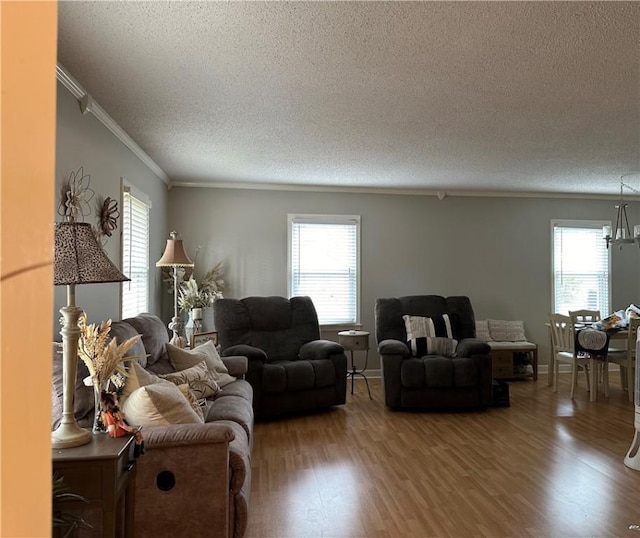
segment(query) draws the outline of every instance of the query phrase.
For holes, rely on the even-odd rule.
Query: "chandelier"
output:
[[[620,245],[620,249],[625,244],[629,244],[638,243],[640,246],[640,225],[635,225],[633,229],[633,234],[632,236],[627,214],[627,204],[624,199],[623,190],[625,188],[639,195],[640,191],[632,187],[624,182],[624,178],[633,175],[640,174],[637,172],[621,175],[620,182],[620,198],[618,203],[615,207],[617,211],[615,224],[612,235],[611,226],[607,225],[603,226],[603,238],[605,239],[607,248],[611,245]]]

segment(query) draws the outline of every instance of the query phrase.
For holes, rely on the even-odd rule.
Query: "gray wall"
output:
[[[90,175],[90,186],[96,194],[90,203],[91,213],[84,221],[96,226],[96,202],[98,198],[110,197],[118,201],[118,209],[122,208],[121,193],[121,177],[149,196],[152,205],[150,213],[150,279],[151,283],[150,310],[159,314],[161,298],[160,273],[155,267],[155,262],[162,254],[168,233],[167,216],[168,190],[166,184],[120,141],[92,114],[82,115],[77,99],[58,82],[57,93],[56,157],[56,189],[54,214],[56,221],[64,220],[57,213],[61,186],[68,181],[70,173],[82,166],[85,173]],[[110,319],[116,320],[120,318],[120,285],[108,283],[76,286],[76,303],[86,311],[90,323]],[[106,253],[116,266],[121,267],[121,218],[117,229],[105,246]],[[53,338],[59,338],[58,311],[66,302],[66,286],[57,286],[55,292]]]
[[[615,217],[614,201],[547,198],[448,197],[441,201],[434,196],[280,191],[173,187],[169,193],[169,225],[181,233],[189,254],[202,245],[196,265],[197,278],[218,261],[223,261],[227,283],[226,297],[240,297],[255,295],[287,295],[287,213],[361,214],[361,242],[362,286],[361,319],[365,329],[374,332],[374,304],[377,297],[416,294],[469,295],[477,318],[522,319],[529,339],[539,344],[541,364],[548,360],[548,334],[545,326],[551,307],[551,238],[550,223],[551,219],[609,220]],[[640,300],[639,248],[629,246],[612,252],[612,308],[620,309]],[[633,202],[628,209],[632,222],[640,222],[640,208]],[[373,351],[369,368],[379,368],[379,357]]]

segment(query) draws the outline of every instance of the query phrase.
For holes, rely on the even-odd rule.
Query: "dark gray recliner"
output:
[[[257,419],[271,418],[288,413],[308,411],[343,404],[346,399],[346,385],[347,359],[342,346],[334,342],[320,339],[320,332],[316,310],[309,297],[294,297],[290,299],[274,296],[270,297],[250,297],[242,299],[218,299],[214,307],[214,319],[223,356],[234,355],[245,355],[248,359],[248,370],[245,377],[254,389],[254,413]]]
[[[492,404],[492,371],[489,345],[475,338],[475,318],[469,298],[464,296],[445,297],[434,295],[422,295],[393,298],[377,298],[375,308],[376,339],[381,360],[385,404],[390,408],[441,409],[478,408]],[[449,313],[454,327],[454,337],[459,341],[453,358],[434,355],[413,357],[408,343],[403,315],[434,317]]]

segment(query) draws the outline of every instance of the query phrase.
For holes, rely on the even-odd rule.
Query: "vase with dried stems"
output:
[[[83,313],[79,321],[79,325],[81,333],[78,348],[79,357],[86,365],[90,374],[90,379],[94,389],[94,399],[95,403],[94,414],[93,433],[107,432],[107,428],[102,418],[101,407],[102,396],[104,392],[110,392],[110,385],[115,375],[120,374],[124,379],[127,375],[126,362],[143,358],[142,356],[124,356],[142,336],[137,335],[128,339],[120,344],[117,343],[115,338],[109,338],[112,320],[103,321],[97,326],[93,324],[87,325],[87,315]]]

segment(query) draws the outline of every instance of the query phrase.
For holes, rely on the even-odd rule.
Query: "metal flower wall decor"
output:
[[[77,170],[71,172],[68,181],[62,185],[60,202],[57,213],[69,221],[82,221],[91,214],[91,208],[89,203],[95,197],[95,192],[90,187],[90,175],[85,173],[82,166]],[[98,198],[96,205],[97,226],[93,227],[94,234],[99,243],[104,246],[108,237],[112,236],[113,232],[117,227],[119,217],[118,202],[110,197]]]
[[[58,214],[62,216],[67,220],[75,221],[82,220],[91,213],[89,203],[95,195],[94,191],[90,187],[90,175],[84,173],[82,165],[77,171],[72,171],[66,184],[63,184],[61,190],[61,201],[58,210]]]

